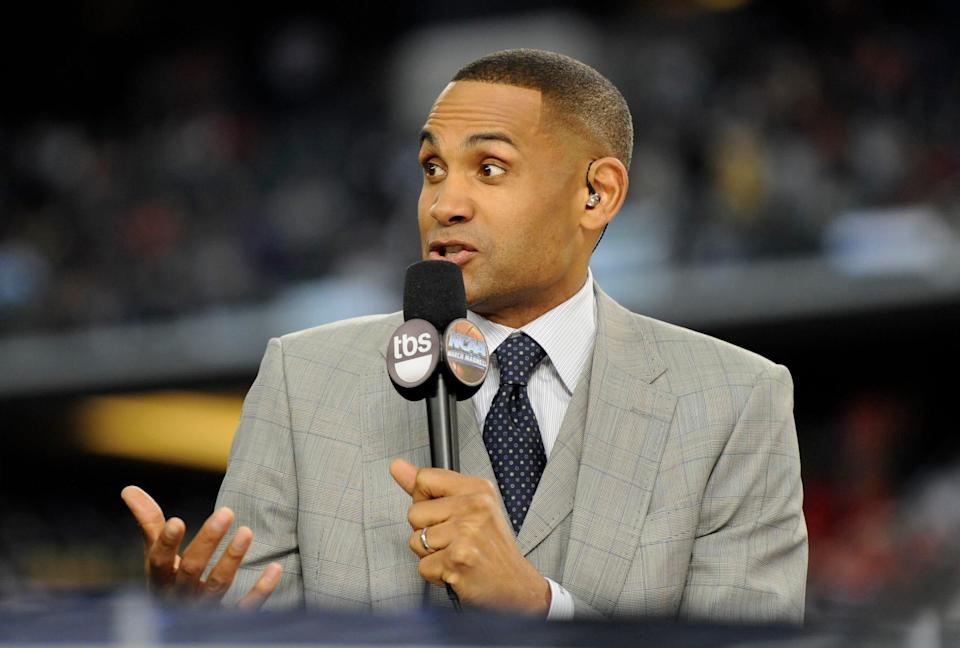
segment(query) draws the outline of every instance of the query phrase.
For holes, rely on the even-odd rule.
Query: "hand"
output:
[[[441,469],[421,468],[397,458],[389,468],[394,480],[412,497],[413,502],[408,511],[408,520],[413,530],[409,539],[409,547],[420,557],[419,574],[426,580],[436,585],[450,584],[463,601],[482,606],[502,608],[546,616],[550,603],[550,584],[519,551],[512,530],[500,509],[495,486],[487,480]],[[425,551],[419,532],[427,527],[427,540],[432,552]]]
[[[144,543],[145,574],[150,591],[166,599],[211,604],[219,601],[233,582],[237,570],[253,539],[253,532],[246,525],[239,528],[205,581],[202,576],[211,557],[232,523],[235,515],[229,508],[224,507],[214,512],[206,521],[194,539],[179,556],[178,550],[186,532],[185,523],[177,517],[165,519],[161,508],[151,496],[137,486],[127,486],[121,493],[122,498],[139,523]],[[263,572],[253,587],[238,603],[239,608],[258,609],[275,589],[280,580],[281,568],[280,563],[271,563]]]

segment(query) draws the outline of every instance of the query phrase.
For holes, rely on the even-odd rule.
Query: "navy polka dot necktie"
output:
[[[508,338],[495,351],[499,367],[500,385],[484,423],[483,439],[511,522],[516,533],[520,530],[547,461],[540,430],[527,393],[527,384],[534,369],[546,356],[545,352],[532,338],[521,332]]]

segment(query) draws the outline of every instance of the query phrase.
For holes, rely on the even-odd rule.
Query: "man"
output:
[[[429,453],[424,406],[400,399],[388,380],[383,354],[400,314],[346,320],[271,340],[256,381],[248,394],[216,510],[181,557],[176,554],[186,529],[133,486],[123,496],[142,524],[149,581],[156,590],[219,599],[251,606],[301,604],[378,610],[419,606],[425,591],[436,605],[449,605],[441,585],[450,584],[465,606],[504,608],[554,618],[642,615],[746,621],[799,621],[803,620],[807,549],[790,374],[784,367],[709,337],[628,312],[591,282],[588,264],[592,249],[625,200],[632,143],[630,112],[617,89],[592,68],[564,56],[533,50],[510,50],[486,56],[463,68],[437,99],[421,134],[420,161],[424,175],[418,210],[423,257],[457,263],[462,269],[471,316],[496,350],[492,371],[479,394],[459,406],[462,474],[427,468]],[[240,526],[205,580],[200,576],[234,518]]]

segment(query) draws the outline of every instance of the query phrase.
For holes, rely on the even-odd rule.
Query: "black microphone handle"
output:
[[[437,381],[436,395],[426,397],[428,428],[432,467],[459,471],[459,452],[457,418],[457,402],[456,393],[448,389],[445,378],[442,374]]]
[[[445,378],[442,374],[437,378],[437,395],[426,397],[427,407],[428,429],[431,453],[431,462],[433,467],[447,469],[459,472],[459,458],[456,393],[449,390]],[[456,612],[462,611],[459,597],[450,584],[446,584],[446,592]]]

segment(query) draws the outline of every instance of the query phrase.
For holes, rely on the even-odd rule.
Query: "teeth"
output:
[[[449,246],[444,249],[444,255],[450,255],[455,254],[463,250],[463,246],[459,245],[455,245],[453,246]]]

